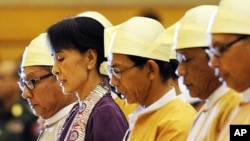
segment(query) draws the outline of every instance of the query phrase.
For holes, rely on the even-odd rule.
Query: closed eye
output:
[[[55,55],[54,57],[55,61],[57,61],[61,62],[65,59],[59,55]]]
[[[186,57],[186,56],[181,54],[177,54],[177,60],[180,62],[185,62],[186,63],[192,60],[191,58]]]
[[[116,68],[112,68],[112,71],[115,73],[120,73],[121,72],[120,69]]]

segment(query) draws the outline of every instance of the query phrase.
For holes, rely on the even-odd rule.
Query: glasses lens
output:
[[[119,72],[121,71],[118,69],[116,69],[109,66],[106,67],[107,71],[107,72],[110,78],[112,78],[113,74],[116,78],[120,79],[121,74]]]
[[[34,89],[34,85],[32,81],[25,81],[26,86],[30,89],[32,89],[30,90]]]
[[[121,77],[121,73],[119,69],[116,69],[112,68],[112,73],[116,78],[120,79]]]
[[[25,86],[31,90],[34,89],[34,85],[32,81],[19,81],[17,82],[19,86],[19,88],[23,91],[25,87]]]
[[[213,49],[211,48],[207,49],[205,49],[205,53],[209,56],[210,59],[214,56],[213,51]]]

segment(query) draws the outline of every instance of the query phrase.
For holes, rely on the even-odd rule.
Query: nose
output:
[[[28,99],[32,97],[32,94],[30,90],[26,87],[25,87],[22,92],[22,96],[24,99]]]
[[[220,62],[218,57],[214,55],[214,56],[210,58],[208,65],[212,68],[214,69],[219,67],[220,66]]]
[[[59,74],[59,70],[58,65],[56,62],[56,60],[52,68],[52,72],[54,75],[58,75]]]
[[[179,63],[178,67],[177,68],[176,74],[179,76],[185,76],[187,72],[185,65],[183,63]]]
[[[119,79],[112,75],[110,78],[109,82],[111,86],[115,87],[119,85]]]

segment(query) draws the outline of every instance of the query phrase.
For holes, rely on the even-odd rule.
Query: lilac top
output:
[[[123,113],[113,99],[110,94],[107,94],[99,101],[93,110],[89,118],[88,123],[86,129],[86,141],[122,141],[124,134],[125,136],[126,131],[128,128],[128,124],[126,118]]]
[[[107,93],[109,94],[104,95],[96,104],[91,113],[87,123],[85,141],[122,141],[124,135],[125,135],[126,131],[128,128],[128,124],[125,116],[119,107],[115,102],[111,96],[111,94]],[[77,109],[73,112],[71,112],[71,114],[65,123],[64,129],[62,132],[61,136],[59,137],[59,141],[64,141],[66,135],[73,120],[79,109],[78,103],[75,108]]]

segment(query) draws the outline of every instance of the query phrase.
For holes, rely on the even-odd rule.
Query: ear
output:
[[[158,64],[154,61],[152,60],[148,60],[145,66],[147,68],[149,79],[151,80],[158,76],[159,74],[159,68]]]
[[[91,49],[90,48],[87,52],[88,66],[87,65],[88,69],[93,69],[95,67],[97,60],[97,52],[95,50]]]

